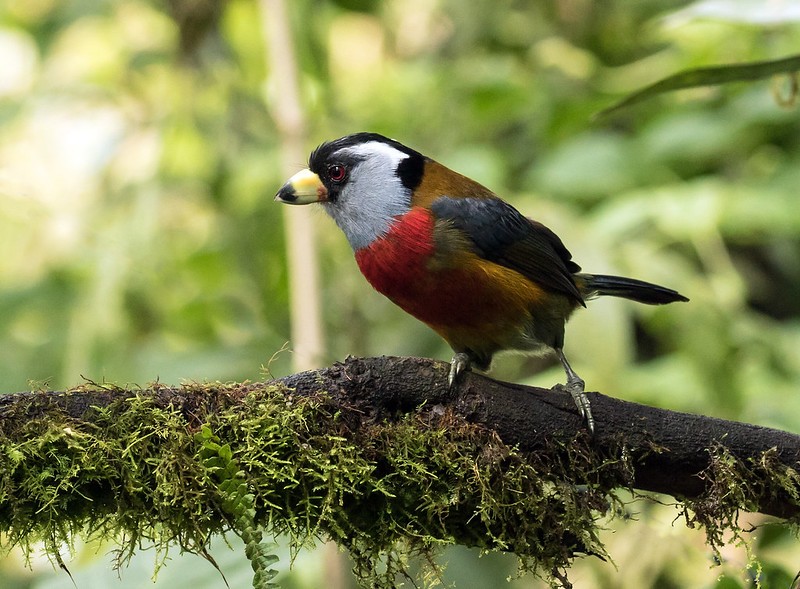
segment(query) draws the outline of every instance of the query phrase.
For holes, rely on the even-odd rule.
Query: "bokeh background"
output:
[[[0,6],[0,392],[69,387],[88,379],[119,384],[258,379],[355,355],[401,354],[450,359],[450,350],[433,333],[374,293],[360,276],[344,238],[321,211],[296,213],[272,202],[277,189],[319,142],[363,129],[387,134],[490,186],[524,212],[555,229],[587,271],[623,274],[675,287],[692,303],[655,309],[615,300],[594,301],[568,327],[566,351],[589,388],[637,402],[800,431],[800,115],[775,99],[790,95],[788,79],[687,90],[659,97],[596,121],[593,115],[627,93],[685,68],[778,58],[798,52],[800,5],[797,1],[720,0],[699,2],[552,0],[290,0],[283,15],[276,0],[68,0],[8,0]],[[667,497],[662,502],[632,501],[625,518],[609,523],[604,538],[616,563],[580,560],[570,574],[577,587],[751,587],[757,575],[765,587],[788,587],[800,566],[800,546],[791,532],[769,524],[748,535],[750,547],[730,546],[715,557],[700,530],[688,529]],[[145,550],[120,574],[112,570],[111,546],[79,545],[63,554],[78,587],[160,587],[224,588],[222,577],[200,557],[172,554],[154,580],[154,552]],[[282,588],[349,587],[346,557],[324,545],[292,557],[281,547]],[[455,547],[443,552],[444,581],[460,588],[503,586],[515,570],[514,558]],[[70,589],[74,581],[36,553],[28,566],[14,550],[0,561],[0,586],[15,589]],[[563,377],[553,360],[506,356],[496,361],[495,376],[548,387]],[[250,569],[238,543],[231,537],[232,551],[220,539],[212,551],[232,587],[249,587]],[[541,587],[541,582],[524,576],[509,582],[513,588]],[[760,516],[745,516],[743,526],[764,523]],[[310,336],[307,354],[297,344]]]

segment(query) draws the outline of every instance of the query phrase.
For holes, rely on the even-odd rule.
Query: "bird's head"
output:
[[[295,174],[277,193],[276,200],[288,204],[321,203],[343,231],[355,251],[367,246],[375,239],[386,233],[396,217],[408,212],[411,206],[413,192],[421,182],[425,167],[426,158],[419,153],[395,141],[374,133],[356,133],[322,144],[310,155],[308,168]]]

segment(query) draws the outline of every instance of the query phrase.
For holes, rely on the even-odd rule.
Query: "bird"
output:
[[[545,225],[526,216],[485,186],[390,138],[371,132],[360,132],[322,143],[310,154],[308,168],[295,173],[278,191],[274,200],[293,205],[319,203],[338,225],[352,248],[359,269],[373,288],[439,334],[454,351],[447,382],[452,389],[464,372],[473,369],[487,371],[496,353],[510,350],[542,354],[555,353],[566,374],[566,386],[591,436],[596,428],[584,382],[571,367],[563,351],[566,320],[588,300],[598,296],[620,297],[653,306],[689,300],[675,290],[635,279],[608,275],[583,273],[559,237]]]

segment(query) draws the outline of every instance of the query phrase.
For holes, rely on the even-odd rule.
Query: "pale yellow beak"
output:
[[[281,202],[288,204],[307,204],[317,202],[323,202],[328,200],[328,194],[327,190],[320,180],[317,174],[308,169],[304,169],[291,177],[275,196],[275,200]]]

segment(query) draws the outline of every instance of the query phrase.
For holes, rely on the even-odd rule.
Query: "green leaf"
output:
[[[231,448],[229,444],[222,445],[224,446],[219,447],[218,452],[221,459],[227,463],[232,459],[232,452]]]
[[[677,90],[705,86],[719,85],[735,82],[759,80],[780,74],[797,72],[800,68],[800,54],[774,60],[762,61],[731,65],[725,65],[691,69],[672,75],[631,94],[620,101],[601,111],[594,116],[595,120],[604,117],[621,109],[658,95]]]

